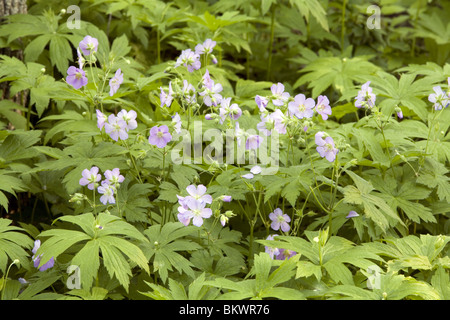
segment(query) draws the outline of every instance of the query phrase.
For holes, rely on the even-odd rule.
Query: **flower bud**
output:
[[[60,12],[61,16],[62,15],[66,14],[66,9],[61,9]]]

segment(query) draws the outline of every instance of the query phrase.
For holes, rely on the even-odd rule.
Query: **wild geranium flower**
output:
[[[188,104],[192,104],[196,103],[196,91],[192,84],[190,84],[187,80],[183,80],[183,83],[182,94]]]
[[[176,113],[173,117],[172,115],[172,123],[174,127],[176,133],[178,134],[182,133],[181,132],[182,123],[181,118],[177,111]]]
[[[79,47],[82,51],[85,56],[88,56],[96,52],[97,52],[98,44],[98,40],[88,35],[86,36],[85,36],[83,40],[79,43]]]
[[[212,210],[209,208],[205,208],[206,204],[206,202],[197,200],[190,197],[187,201],[187,205],[189,209],[188,209],[186,213],[188,217],[192,218],[193,225],[197,226],[198,227],[202,226],[203,222],[203,218],[204,219],[210,218],[212,214]]]
[[[118,139],[124,140],[128,139],[128,136],[126,122],[112,114],[108,117],[108,123],[107,121],[104,125],[105,129],[105,132],[109,134],[111,138],[115,141],[118,141]]]
[[[38,256],[36,256],[37,250],[40,248],[41,242],[40,240],[36,240],[34,243],[34,249],[33,247],[32,252],[34,255],[32,256],[32,260],[35,268],[38,268],[41,261],[41,258],[42,254]],[[39,271],[44,271],[48,269],[53,267],[55,262],[54,257],[53,256],[49,261],[42,265],[39,269]]]
[[[289,121],[289,119],[280,109],[276,109],[271,115],[271,116],[274,120],[274,129],[280,134],[286,134],[287,131],[286,126]]]
[[[280,208],[276,208],[273,212],[269,214],[269,217],[271,221],[272,219],[271,228],[274,230],[279,230],[281,226],[281,231],[285,232],[289,231],[290,227],[288,223],[292,220],[290,218],[287,214],[283,214],[282,210]]]
[[[254,150],[258,149],[262,141],[262,137],[258,135],[250,135],[247,137],[246,144],[246,150]]]
[[[165,104],[168,107],[170,107],[173,100],[173,95],[174,93],[172,89],[171,82],[169,82],[169,87],[168,94],[164,91],[162,87],[160,88],[161,92],[160,95],[161,107],[164,107]]]
[[[450,103],[450,99],[443,91],[440,86],[435,86],[434,88],[433,86],[434,93],[429,95],[428,100],[433,103],[434,103],[434,106],[435,110],[441,110],[442,108],[446,108],[449,104]]]
[[[116,72],[113,78],[111,78],[109,82],[110,90],[109,95],[112,96],[117,92],[123,82],[123,72],[122,74],[120,67]]]
[[[338,152],[338,150],[335,146],[332,137],[328,136],[323,140],[321,140],[316,138],[316,143],[319,142],[317,147],[316,149],[322,158],[325,157],[329,162],[333,162],[335,159]]]
[[[99,172],[99,168],[95,166],[93,166],[90,170],[86,169],[85,168],[82,172],[82,177],[79,181],[80,186],[86,186],[87,184],[88,189],[93,190],[96,186],[97,182],[101,180],[101,175],[97,172]]]
[[[163,148],[172,140],[172,136],[169,132],[167,125],[162,125],[160,126],[155,126],[151,128],[150,133],[149,139],[148,139],[150,144],[153,145],[157,146],[159,148]]]
[[[345,217],[348,218],[358,217],[359,215],[357,212],[352,210],[353,211],[350,211],[348,215]]]
[[[178,58],[174,66],[176,68],[180,66],[180,65],[184,65],[188,70],[190,72],[200,69],[201,65],[201,62],[199,61],[200,55],[195,53],[195,52],[190,49],[185,49],[187,50],[183,50],[181,54]]]
[[[281,248],[275,258],[277,259],[275,260],[286,260],[292,257],[297,254],[296,252],[288,249],[283,249]]]
[[[315,134],[315,141],[316,145],[321,146],[323,146],[325,143],[324,137],[327,137],[328,135],[328,134],[322,131],[320,131]]]
[[[100,197],[100,201],[105,205],[108,203],[113,204],[115,204],[114,194],[114,190],[113,186],[104,181],[103,181],[101,185],[101,186],[98,187],[98,191],[100,194],[104,194]]]
[[[260,166],[256,165],[251,168],[250,173],[241,176],[246,179],[251,179],[256,175],[262,172],[262,168]]]
[[[238,144],[238,146],[240,146],[243,139],[246,138],[246,134],[244,130],[240,128],[239,122],[236,121],[235,124],[235,134],[236,140]]]
[[[236,120],[242,115],[242,111],[236,103],[234,103],[230,105],[231,99],[232,98],[223,98],[221,101],[221,107],[219,108],[220,122],[222,125],[223,123],[227,117],[229,117],[234,120]]]
[[[197,44],[195,48],[195,53],[200,55],[202,54],[209,53],[207,54],[212,53],[214,46],[215,48],[216,43],[217,42],[210,39],[206,39],[203,43],[204,44]]]
[[[362,85],[361,89],[358,93],[357,97],[355,99],[355,105],[358,109],[359,108],[367,106],[368,108],[372,108],[375,104],[376,99],[376,95],[372,93],[372,89],[370,86],[370,81],[368,81]]]
[[[272,132],[272,131],[275,127],[275,121],[272,115],[273,114],[261,114],[260,119],[261,117],[261,121],[257,124],[257,129],[261,132],[266,136],[270,136]]]
[[[187,226],[190,224],[191,218],[190,212],[186,205],[186,209],[184,206],[179,206],[178,208],[178,212],[179,212],[177,216],[178,220],[186,226]]]
[[[307,118],[311,118],[313,115],[314,111],[315,101],[311,98],[306,98],[304,94],[298,94],[294,97],[294,101],[289,102],[288,107],[290,113],[294,115],[298,118],[300,119]]]
[[[332,113],[328,98],[325,96],[319,95],[317,99],[317,104],[315,108],[317,112],[317,113],[321,115],[323,120],[327,120],[329,115]]]
[[[278,82],[277,84],[273,84],[271,87],[272,95],[272,103],[276,106],[283,106],[288,100],[290,96],[289,92],[284,92],[285,87],[282,83]]]
[[[84,64],[86,61],[82,55],[78,47],[77,49],[77,55],[79,67],[79,69],[83,69]]]
[[[220,197],[220,201],[221,200],[224,202],[231,202],[232,198],[232,196],[228,195],[224,195]]]
[[[123,182],[125,178],[124,177],[124,176],[120,174],[120,170],[119,168],[115,168],[112,170],[106,170],[104,174],[106,179],[105,180],[106,183],[113,186],[117,185]]]
[[[85,73],[82,69],[74,67],[75,66],[70,66],[67,71],[67,75],[66,80],[67,83],[72,86],[76,89],[79,89],[84,86],[87,85],[88,81],[87,76],[86,78]]]
[[[260,111],[261,112],[262,112],[266,111],[266,107],[268,103],[268,99],[265,97],[261,97],[263,96],[256,95],[255,97],[255,101],[257,104]]]
[[[97,108],[96,112],[97,118],[97,125],[100,130],[103,128],[105,123],[108,119],[108,117],[99,110]]]
[[[136,129],[137,127],[137,120],[136,122],[137,115],[136,111],[132,110],[128,111],[128,112],[124,109],[123,109],[117,114],[117,118],[120,123],[120,124],[126,131]]]
[[[206,194],[207,188],[203,185],[201,184],[197,186],[193,185],[189,185],[186,189],[186,190],[189,194],[188,199],[190,198],[206,203],[211,204],[212,202],[212,196],[208,194]]]
[[[217,106],[220,102],[221,104],[222,97],[219,93],[224,89],[220,83],[215,84],[215,82],[210,78],[208,69],[206,71],[203,77],[203,85],[204,91],[203,91],[199,93],[203,98],[203,102],[204,102],[206,106],[213,106],[211,105]]]
[[[271,247],[269,246],[265,246],[265,252],[269,254],[272,259],[278,255],[280,251],[278,248]],[[268,240],[274,240],[274,237],[278,236],[276,235],[270,235],[265,239]]]

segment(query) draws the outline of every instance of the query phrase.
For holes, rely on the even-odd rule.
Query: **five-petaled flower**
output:
[[[294,101],[289,102],[288,107],[290,113],[294,115],[298,118],[300,119],[307,118],[312,118],[312,117],[314,113],[315,101],[311,98],[306,98],[304,94],[298,94],[294,97]]]
[[[123,72],[122,74],[120,67],[116,72],[114,76],[114,77],[111,78],[109,82],[110,90],[109,95],[112,96],[117,92],[119,88],[123,81]]]
[[[441,110],[442,108],[446,108],[450,103],[450,97],[446,95],[440,86],[435,86],[434,88],[433,86],[434,93],[429,95],[428,100],[433,103],[434,103],[434,106],[435,110]]]
[[[278,230],[281,228],[282,231],[285,232],[289,231],[290,227],[288,223],[292,220],[290,218],[287,214],[283,214],[282,210],[280,208],[276,208],[273,212],[269,214],[269,217],[271,221],[272,219],[271,228],[274,230]]]
[[[98,187],[98,191],[100,194],[104,194],[100,197],[100,201],[105,205],[108,203],[114,204],[115,203],[114,194],[114,190],[113,186],[109,184],[105,181],[103,181],[101,185],[101,186]]]
[[[90,170],[86,169],[85,168],[82,172],[82,177],[79,181],[79,185],[83,186],[87,185],[88,189],[93,190],[96,186],[97,182],[101,180],[101,175],[97,173],[99,172],[99,168],[95,166],[93,166]]]
[[[216,43],[217,42],[210,39],[206,39],[203,43],[204,44],[197,44],[195,48],[195,53],[200,55],[203,54],[208,53],[206,54],[212,53],[214,46],[215,48]]]
[[[319,95],[317,99],[317,104],[315,108],[317,112],[317,113],[321,115],[323,120],[327,120],[329,115],[333,114],[332,113],[331,108],[329,104],[329,99],[325,96]]]
[[[72,86],[76,89],[79,89],[84,86],[87,85],[88,81],[87,77],[85,75],[85,71],[79,68],[73,67],[75,66],[70,66],[67,71],[67,75],[66,80],[67,83]]]
[[[201,65],[201,62],[199,61],[200,55],[196,53],[190,49],[185,49],[187,50],[183,50],[181,54],[178,58],[174,66],[176,68],[180,66],[180,65],[184,65],[188,70],[190,72],[200,69]]]
[[[163,148],[172,140],[172,136],[169,132],[167,125],[162,125],[160,126],[153,126],[150,130],[149,143],[158,147],[159,148]]]
[[[283,84],[279,82],[280,83],[274,84],[271,87],[272,97],[272,103],[276,106],[283,106],[288,100],[290,96],[290,94],[289,93],[284,91],[285,88]]]
[[[358,109],[359,108],[367,106],[370,110],[375,104],[376,99],[376,95],[372,92],[372,88],[368,85],[370,85],[370,81],[368,81],[362,85],[361,89],[358,93],[357,97],[355,99],[355,105]]]
[[[82,51],[85,56],[88,56],[96,52],[98,47],[98,40],[88,35],[86,36],[85,36],[83,40],[79,43],[79,47]]]
[[[317,132],[315,138],[316,144],[319,145],[315,148],[322,158],[325,157],[329,162],[333,162],[334,161],[339,150],[335,147],[332,137],[328,136],[324,139],[321,138],[325,135],[324,134],[323,132]]]

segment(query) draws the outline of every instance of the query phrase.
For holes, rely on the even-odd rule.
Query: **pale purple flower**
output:
[[[74,67],[75,66],[70,66],[67,71],[67,75],[66,80],[67,83],[72,86],[76,89],[79,89],[84,86],[87,85],[88,81],[87,76],[86,78],[85,73],[82,69]]]
[[[216,43],[217,42],[210,39],[206,39],[203,43],[204,44],[197,44],[195,48],[195,53],[200,55],[202,54],[209,53],[207,54],[212,53],[214,46],[215,48]]]
[[[274,114],[269,114],[265,113],[260,115],[261,120],[257,125],[257,129],[262,132],[265,136],[270,136],[272,132],[272,131],[275,127],[275,121],[273,115]]]
[[[278,255],[280,251],[278,248],[274,248],[269,246],[265,246],[265,252],[269,254],[272,260],[275,257],[273,256],[278,256]],[[274,237],[278,236],[276,235],[270,235],[265,239],[268,240],[274,240]]]
[[[296,252],[288,249],[285,249],[281,248],[275,258],[277,259],[275,260],[286,260],[292,257],[297,254]]]
[[[329,104],[329,99],[325,96],[319,95],[317,99],[317,104],[315,108],[316,112],[321,115],[323,120],[327,120],[329,115],[332,113],[331,108]]]
[[[294,97],[294,101],[289,102],[288,107],[290,113],[294,115],[298,118],[300,119],[307,118],[311,118],[313,115],[314,111],[315,101],[311,98],[306,98],[304,94],[298,94]]]
[[[399,119],[403,119],[403,114],[401,110],[397,112],[397,116]]]
[[[429,95],[428,100],[433,103],[434,103],[434,106],[435,110],[440,110],[444,107],[445,108],[449,105],[450,101],[450,99],[443,91],[440,86],[434,86],[433,89],[435,93]]]
[[[88,56],[97,51],[98,45],[98,40],[88,35],[86,36],[85,36],[83,40],[79,43],[79,47],[82,51],[85,56]]]
[[[38,268],[41,261],[41,258],[42,254],[38,256],[36,256],[36,254],[39,248],[40,248],[41,242],[40,240],[36,240],[34,243],[34,249],[33,247],[32,252],[34,254],[32,257],[33,264],[35,268]],[[52,257],[49,261],[42,265],[39,269],[39,271],[44,271],[48,269],[53,267],[55,262],[54,257]]]
[[[220,102],[221,104],[222,97],[219,93],[224,89],[220,83],[215,84],[215,82],[210,78],[208,69],[205,73],[203,77],[203,85],[204,91],[203,91],[199,93],[203,98],[203,102],[204,102],[206,106],[213,106],[211,105],[217,106]]]
[[[258,149],[262,141],[262,137],[258,135],[250,135],[247,137],[246,144],[246,150],[254,150]]]
[[[370,81],[368,81],[362,85],[361,89],[358,93],[357,97],[355,99],[355,105],[358,109],[359,108],[367,106],[368,108],[372,108],[375,104],[376,99],[376,95],[372,93],[372,88],[368,85],[370,85]]]
[[[162,87],[160,88],[161,92],[160,95],[161,107],[164,107],[165,104],[168,107],[170,107],[173,100],[173,95],[174,93],[172,89],[171,82],[169,82],[169,86],[168,93],[165,92]]]
[[[262,172],[262,168],[260,166],[256,165],[251,168],[250,173],[240,176],[246,179],[251,179],[256,175]]]
[[[176,68],[181,65],[183,65],[187,68],[189,72],[200,69],[201,65],[201,62],[199,61],[200,55],[195,53],[195,52],[190,49],[185,49],[187,50],[183,50],[181,54],[178,58],[174,66]]]
[[[96,112],[97,118],[97,127],[101,130],[104,126],[105,123],[108,119],[108,117],[99,110],[97,108]]]
[[[250,172],[254,174],[258,174],[262,172],[262,168],[260,166],[256,165],[252,167],[250,171]]]
[[[127,130],[125,131],[136,129],[137,127],[137,120],[136,122],[137,115],[136,111],[132,110],[128,111],[128,112],[124,109],[122,109],[117,115],[118,122],[119,121],[123,121],[119,124]]]
[[[172,140],[172,136],[169,132],[168,128],[165,124],[160,126],[155,126],[150,129],[149,143],[158,147],[159,148],[163,148]]]
[[[88,189],[93,190],[94,190],[96,183],[101,180],[101,175],[97,172],[99,172],[99,168],[95,166],[93,166],[90,170],[86,169],[85,168],[82,172],[82,178],[80,178],[79,183],[82,187],[87,185]]]
[[[109,134],[111,138],[115,141],[118,141],[118,139],[124,140],[128,139],[128,136],[126,122],[112,114],[108,117],[108,123],[107,121],[104,125],[105,129],[105,132]]]
[[[190,84],[187,80],[183,80],[183,83],[182,94],[188,104],[194,104],[196,101],[196,91],[192,84]]]
[[[269,214],[269,217],[271,221],[272,219],[271,228],[274,230],[279,230],[281,226],[281,231],[285,232],[289,231],[290,227],[288,223],[292,220],[290,218],[287,214],[283,214],[282,210],[280,208],[276,208],[273,212]]]
[[[114,204],[115,204],[114,194],[114,190],[113,186],[104,181],[103,181],[101,185],[97,189],[100,194],[102,194],[101,198],[100,196],[100,200],[105,206],[107,203]]]
[[[276,109],[271,115],[271,116],[274,120],[274,129],[280,134],[286,134],[287,130],[286,126],[289,120],[289,119],[280,109]]]
[[[184,206],[179,206],[178,208],[178,212],[177,217],[180,222],[186,226],[187,226],[190,224],[191,218],[190,212],[187,207],[187,204],[185,208]]]
[[[192,218],[193,225],[194,225],[198,227],[202,226],[203,223],[203,219],[209,218],[212,214],[212,210],[209,208],[205,208],[206,204],[206,202],[197,200],[193,198],[189,198],[187,201],[188,211],[187,213],[190,218]]]
[[[284,92],[285,87],[282,83],[278,82],[277,84],[273,84],[271,87],[272,95],[272,103],[276,106],[283,106],[288,100],[290,96],[289,92]]]
[[[224,195],[219,198],[224,202],[231,202],[232,198],[232,196],[228,195]]]
[[[111,78],[109,82],[110,90],[109,95],[112,96],[117,92],[123,82],[123,72],[122,74],[120,67],[116,72],[114,76],[114,77]]]
[[[174,127],[176,133],[178,134],[182,133],[181,132],[182,123],[181,118],[177,111],[176,113],[173,117],[172,115],[172,123]]]
[[[242,177],[249,180],[252,179],[253,179],[254,175],[251,173],[247,173],[249,174],[245,174],[240,177]]]
[[[106,182],[111,185],[116,185],[123,182],[125,178],[124,177],[124,176],[120,174],[120,170],[119,168],[115,168],[112,170],[106,170],[104,174],[106,179],[105,182]]]
[[[320,143],[316,149],[322,158],[325,157],[329,162],[333,162],[335,159],[339,149],[335,148],[335,147],[333,139],[329,136],[327,136],[323,142],[324,143],[320,142]]]
[[[203,185],[201,184],[197,186],[193,185],[189,185],[186,189],[186,190],[189,194],[184,201],[189,201],[187,200],[190,198],[203,202],[210,204],[212,203],[212,199],[211,195],[207,194],[206,195],[207,188]]]
[[[238,145],[239,146],[240,146],[243,138],[245,138],[245,131],[241,129],[240,128],[239,122],[236,122],[235,125],[235,135]]]
[[[261,97],[263,96],[256,95],[255,97],[255,101],[257,104],[260,111],[260,112],[264,112],[268,103],[268,99],[265,97]]]
[[[359,215],[358,213],[354,211],[350,211],[348,215],[345,217],[348,218],[358,217]]]
[[[236,103],[230,105],[231,98],[223,98],[221,101],[221,106],[219,110],[220,119],[220,123],[223,124],[223,123],[227,117],[229,117],[234,120],[236,120],[242,115],[242,111]]]
[[[325,143],[324,137],[325,137],[329,136],[325,133],[326,132],[320,131],[315,134],[315,143],[319,146],[323,146]]]
[[[79,67],[79,69],[82,69],[84,65],[84,64],[86,61],[82,55],[78,47],[77,50],[77,55]]]

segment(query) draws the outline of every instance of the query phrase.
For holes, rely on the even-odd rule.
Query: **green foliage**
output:
[[[194,300],[323,300],[450,300],[450,174],[450,107],[435,108],[429,97],[440,87],[446,95],[450,95],[450,3],[443,1],[406,0],[378,2],[381,13],[379,28],[369,29],[369,5],[360,1],[283,0],[217,1],[79,0],[80,28],[69,28],[66,4],[53,0],[28,2],[28,13],[8,16],[0,26],[0,82],[2,93],[0,112],[0,299],[39,300],[105,300],[109,299]],[[239,128],[250,133],[274,110],[285,112],[300,93],[317,101],[319,96],[327,96],[333,111],[326,121],[316,112],[311,118],[290,115],[280,123],[278,117],[272,125],[286,124],[286,133],[269,147],[279,162],[266,165],[270,156],[244,149],[246,141],[232,146],[232,162],[214,146],[229,147],[229,135],[235,143]],[[205,104],[205,71],[223,89],[220,94],[240,107],[239,119],[220,119],[220,106]],[[212,200],[204,203],[208,216],[201,223],[182,220],[190,185],[205,186]],[[128,138],[114,139],[101,124],[99,113],[116,116],[122,110],[136,112],[136,128],[127,130]],[[208,38],[217,43],[211,52],[200,55],[201,68],[192,72],[175,64],[184,50],[194,50]],[[334,162],[322,158],[318,151],[318,131],[331,137],[338,151]],[[172,140],[162,149],[150,143],[151,128],[167,124]],[[76,49],[87,34],[99,40],[97,51],[80,62]],[[367,82],[376,96],[375,106],[357,108],[354,100]],[[84,70],[88,83],[76,90],[67,76],[70,65]],[[101,188],[113,169],[119,170],[124,180],[110,185],[113,202]],[[281,107],[275,104],[272,86],[281,83],[290,97]],[[93,186],[80,180],[94,166],[102,178]],[[279,209],[290,228],[277,227],[270,215]],[[183,79],[194,87],[196,102],[187,102]],[[118,90],[111,93],[113,76],[120,70],[124,74]],[[160,106],[169,91],[173,99],[169,107]],[[176,112],[182,121],[182,134],[176,133]],[[265,108],[257,105],[256,96],[268,98]],[[269,135],[258,132],[265,142],[274,137],[275,130]],[[207,140],[206,133],[220,129],[220,134]],[[244,151],[244,161],[238,162],[240,149]],[[262,172],[254,171],[256,164],[264,167]],[[68,272],[75,265],[81,273]],[[219,117],[206,121],[208,113]],[[173,154],[187,160],[180,163]],[[193,140],[201,135],[202,143]]]

